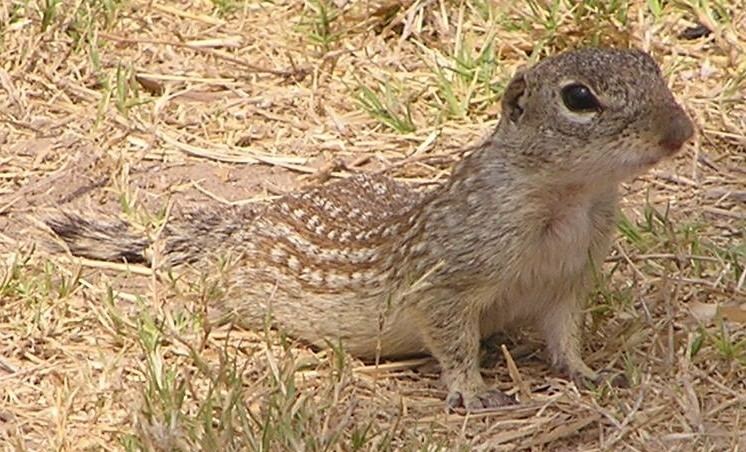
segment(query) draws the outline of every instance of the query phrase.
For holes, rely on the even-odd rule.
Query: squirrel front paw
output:
[[[475,412],[486,411],[505,406],[517,404],[517,400],[513,397],[497,389],[485,389],[480,391],[464,391],[454,390],[450,391],[446,399],[446,404],[449,411],[458,411],[463,410],[467,412]]]
[[[599,372],[594,372],[591,374],[585,374],[578,372],[570,372],[569,375],[571,380],[575,383],[578,388],[585,389],[593,389],[601,386],[608,385],[614,388],[627,388],[630,386],[628,380],[624,374],[613,370],[603,370]]]

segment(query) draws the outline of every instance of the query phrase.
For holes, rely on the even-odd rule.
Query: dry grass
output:
[[[361,449],[743,450],[746,446],[746,135],[746,10],[740,0],[491,2],[487,1],[280,1],[6,0],[0,4],[0,247],[0,441],[7,450],[154,449],[348,450]],[[635,384],[629,389],[580,391],[548,370],[530,336],[516,335],[490,354],[494,364],[484,372],[505,390],[520,392],[521,406],[467,418],[443,413],[443,390],[428,359],[366,366],[334,348],[316,353],[272,331],[205,330],[195,307],[216,294],[207,281],[196,281],[184,292],[140,269],[53,257],[30,248],[30,237],[19,232],[17,219],[51,205],[91,203],[148,225],[158,224],[172,204],[264,201],[295,186],[366,170],[385,170],[413,184],[429,184],[446,176],[461,147],[480,138],[495,122],[500,91],[516,67],[556,51],[588,43],[641,47],[655,54],[679,99],[687,105],[699,126],[698,139],[679,156],[627,187],[621,233],[600,278],[587,319],[586,355],[591,366],[621,368]],[[691,41],[678,36],[698,20],[714,32]]]

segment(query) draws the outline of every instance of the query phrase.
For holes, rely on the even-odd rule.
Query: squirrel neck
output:
[[[585,221],[592,218],[595,209],[615,210],[619,182],[611,180],[604,182],[589,178],[585,180],[566,174],[553,174],[523,165],[524,159],[516,163],[515,154],[520,153],[520,149],[512,149],[501,144],[500,135],[496,133],[476,148],[457,165],[447,183],[431,195],[424,203],[415,223],[422,229],[424,240],[433,242],[432,247],[448,239],[445,234],[468,237],[479,235],[478,240],[489,243],[491,239],[499,243],[499,236],[511,228],[527,234],[538,233],[558,221]]]

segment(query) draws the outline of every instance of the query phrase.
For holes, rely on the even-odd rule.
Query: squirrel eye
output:
[[[594,95],[589,88],[584,85],[577,83],[573,83],[562,88],[561,94],[564,104],[570,111],[577,112],[582,112],[599,111],[601,106],[598,100]]]

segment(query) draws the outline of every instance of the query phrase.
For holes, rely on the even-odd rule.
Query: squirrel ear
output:
[[[503,115],[508,117],[512,122],[516,122],[520,118],[524,111],[524,99],[526,92],[527,85],[524,71],[519,69],[504,91],[502,102],[502,109]]]

